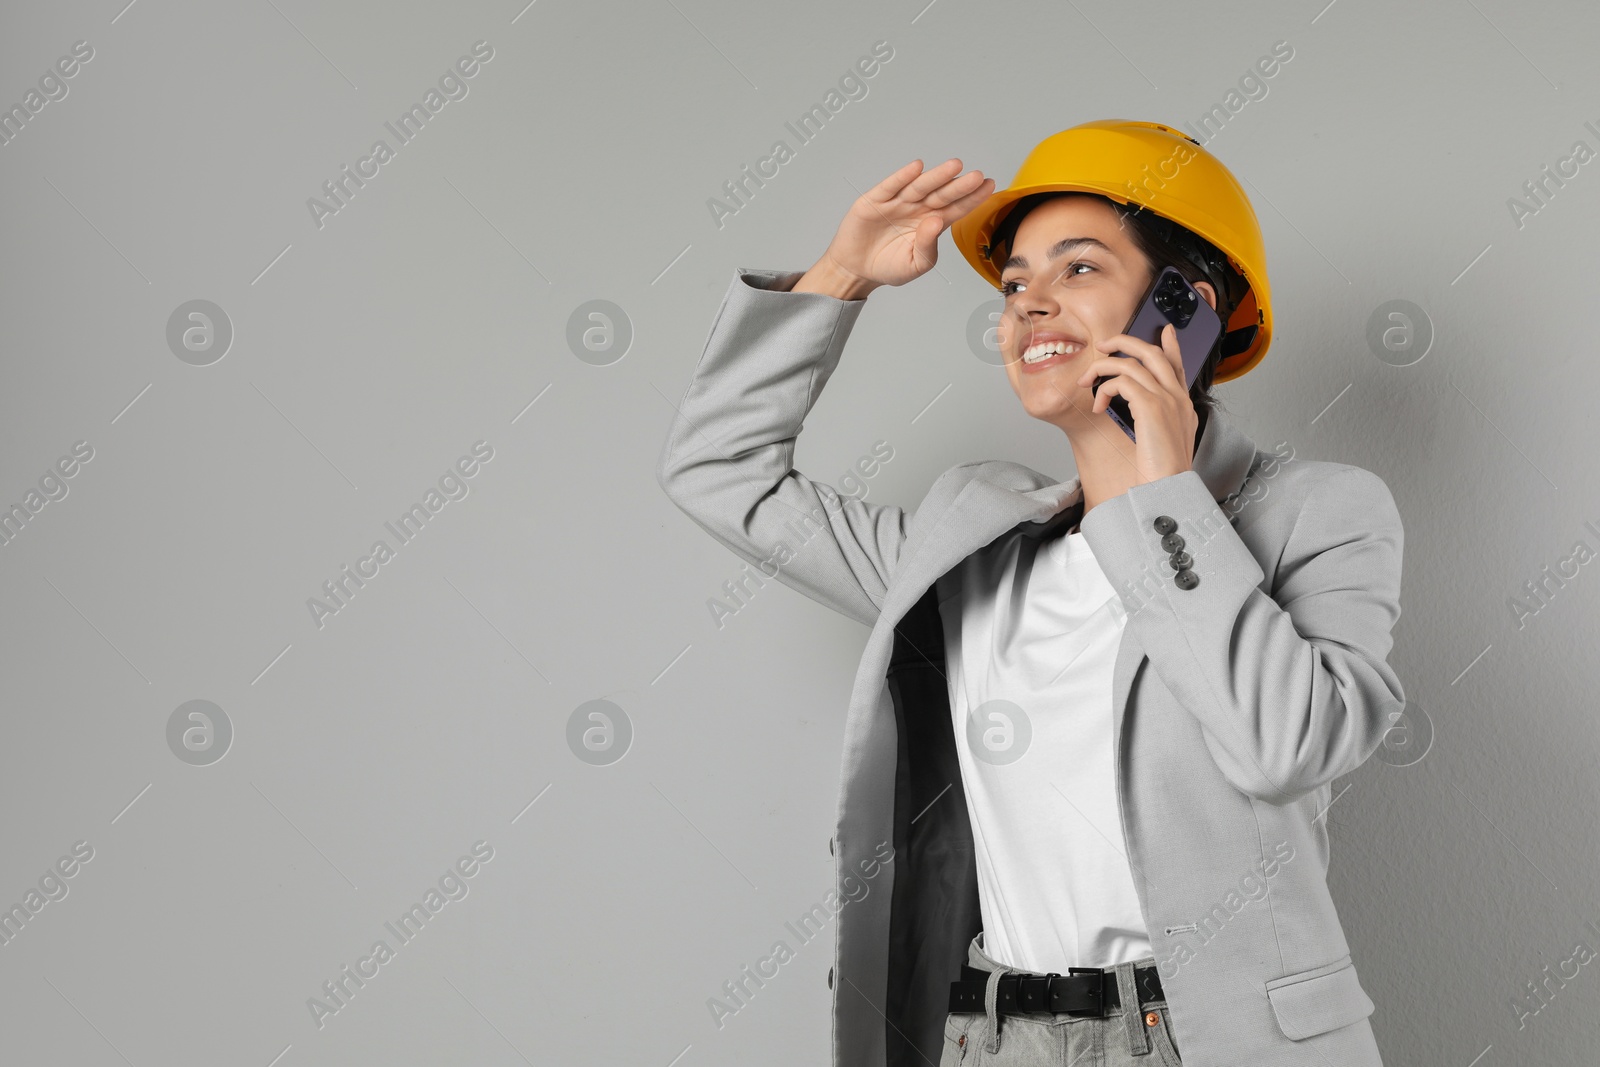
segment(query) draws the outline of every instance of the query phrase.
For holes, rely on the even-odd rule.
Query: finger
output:
[[[1158,394],[1152,392],[1146,385],[1126,376],[1109,380],[1095,395],[1092,410],[1096,412],[1104,412],[1110,407],[1111,397],[1122,397],[1127,403],[1130,411],[1136,420],[1159,417],[1151,414],[1160,410],[1146,406],[1157,401]]]
[[[940,209],[960,198],[967,196],[976,188],[989,179],[985,179],[979,171],[970,171],[965,174],[948,182],[943,186],[930,193],[922,202],[926,207]]]
[[[1178,382],[1173,370],[1171,355],[1156,345],[1126,334],[1120,334],[1097,343],[1096,348],[1106,352],[1119,351],[1134,359],[1140,366],[1148,370],[1165,389],[1174,390],[1178,389]],[[1176,341],[1171,343],[1176,348]]]
[[[912,161],[890,175],[867,191],[866,197],[876,203],[885,203],[892,199],[922,172],[923,161],[918,159]]]
[[[1163,329],[1160,340],[1162,350],[1167,357],[1169,365],[1173,369],[1174,383],[1180,386],[1184,384],[1185,372],[1181,350],[1177,339],[1176,328],[1174,324],[1168,323]]]
[[[992,178],[986,178],[974,191],[950,204],[943,212],[948,225],[964,217],[990,197],[996,188],[996,184]]]
[[[944,222],[937,213],[930,213],[921,219],[913,235],[912,246],[913,266],[918,269],[928,269],[936,261],[938,248],[938,239],[944,228]],[[936,225],[928,225],[931,219]]]
[[[902,200],[908,202],[919,202],[930,193],[936,190],[961,172],[962,164],[960,158],[953,158],[932,169],[927,171],[906,186],[901,195]]]
[[[1084,368],[1078,381],[1087,383],[1100,376],[1114,377],[1125,376],[1151,386],[1157,384],[1157,380],[1148,367],[1136,358],[1127,356],[1101,356],[1090,361]]]
[[[1097,377],[1106,376],[1112,379],[1098,389],[1097,396],[1122,378],[1136,382],[1143,388],[1151,392],[1162,391],[1163,387],[1154,379],[1147,368],[1136,360],[1124,357],[1103,357],[1090,362],[1079,379],[1080,384],[1088,388]]]
[[[1137,416],[1138,410],[1143,408],[1143,398],[1148,394],[1141,388],[1129,388],[1130,378],[1120,377],[1109,381],[1096,392],[1091,410],[1096,413],[1102,413],[1109,407],[1112,396],[1119,396],[1128,401],[1130,410]]]

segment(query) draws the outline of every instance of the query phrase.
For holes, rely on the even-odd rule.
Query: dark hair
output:
[[[1021,197],[997,227],[990,241],[989,260],[999,265],[1009,258],[1011,242],[1023,218],[1042,202],[1065,196],[1085,196],[1104,202],[1116,211],[1122,224],[1131,230],[1134,242],[1150,263],[1153,277],[1170,265],[1179,271],[1188,282],[1208,281],[1216,292],[1218,314],[1225,325],[1249,288],[1246,279],[1227,262],[1227,257],[1209,241],[1190,230],[1143,207],[1122,204],[1102,194],[1072,191],[1048,191]],[[1226,328],[1209,353],[1189,391],[1199,419],[1196,441],[1203,432],[1212,410],[1222,405],[1211,391],[1216,367],[1220,361]]]

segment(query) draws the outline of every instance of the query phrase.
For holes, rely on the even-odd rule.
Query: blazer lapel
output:
[[[1049,477],[1019,464],[1002,461],[974,465],[966,483],[925,534],[909,541],[882,608],[882,614],[896,624],[934,582],[963,559],[1019,525],[1031,522],[1042,531],[1064,506],[1082,504],[1078,477],[1054,483]],[[1230,420],[1215,410],[1209,419],[1192,464],[1219,504],[1238,494],[1254,465],[1256,445]]]
[[[1048,477],[1016,464],[983,464],[975,468],[971,478],[916,545],[908,544],[901,568],[887,593],[881,613],[896,624],[938,579],[972,553],[1023,522],[1047,520],[1070,499],[1080,495],[1078,478],[1048,485]],[[1023,484],[1023,488],[1012,487],[1013,480]],[[1027,490],[1028,482],[1037,487]]]
[[[907,543],[901,569],[890,584],[881,613],[891,631],[937,580],[969,555],[1022,524],[1036,534],[1056,526],[1049,521],[1065,508],[1081,508],[1081,489],[1078,477],[1059,482],[1019,464],[1002,461],[972,466],[969,480],[923,535]],[[1254,467],[1257,451],[1253,441],[1222,412],[1213,409],[1191,465],[1220,505],[1237,496]],[[1122,715],[1133,677],[1147,656],[1131,631],[1125,631],[1113,669],[1113,736],[1120,737]]]

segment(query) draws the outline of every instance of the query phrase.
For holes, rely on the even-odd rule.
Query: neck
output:
[[[1136,444],[1108,417],[1103,416],[1086,424],[1074,423],[1065,429],[1082,488],[1084,516],[1098,504],[1122,494],[1135,485],[1143,483],[1136,463]],[[1206,413],[1201,411],[1194,444],[1196,455],[1207,423]]]

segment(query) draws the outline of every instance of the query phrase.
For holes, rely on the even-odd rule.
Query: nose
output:
[[[1030,293],[1024,292],[1016,295],[1012,306],[1003,312],[1005,349],[1016,349],[1026,344],[1029,336],[1034,332],[1045,327],[1060,310],[1060,305],[1052,298],[1034,298],[1029,301]]]
[[[1019,326],[1024,333],[1059,314],[1061,305],[1052,285],[1034,285],[1015,294],[1006,310],[1006,316],[1011,318],[1014,325]]]
[[[1053,289],[1054,287],[1040,284],[1031,286],[1013,295],[1011,306],[1021,315],[1027,317],[1038,314],[1050,314],[1060,306]]]

